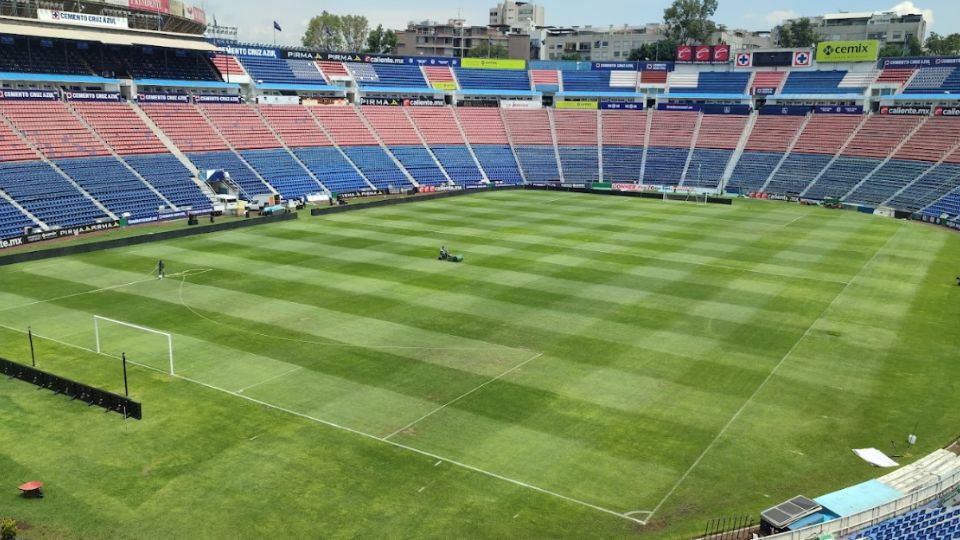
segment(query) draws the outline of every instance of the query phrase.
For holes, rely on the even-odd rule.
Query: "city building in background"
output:
[[[627,26],[602,28],[589,26],[583,27],[549,28],[546,32],[541,58],[547,60],[613,61],[628,59],[632,50],[637,49],[644,45],[657,43],[666,37],[666,26],[661,23],[652,23],[640,26]],[[723,30],[715,33],[711,40],[712,44],[727,44],[736,49],[758,49],[772,46],[770,31]]]
[[[914,37],[922,43],[926,37],[928,22],[923,13],[875,12],[840,13],[809,17],[812,27],[822,41],[845,41],[876,40],[884,44],[904,44]],[[788,27],[802,18],[797,18],[784,21],[783,26]],[[779,37],[774,35],[775,40]]]
[[[396,54],[411,56],[441,56],[466,57],[472,48],[482,45],[502,46],[507,49],[510,58],[525,59],[531,58],[531,38],[529,34],[520,34],[510,33],[502,28],[486,26],[468,26],[463,19],[451,19],[446,22],[428,21],[410,22],[406,30],[397,31],[398,41]]]
[[[515,2],[511,0],[506,0],[495,7],[490,9],[489,26],[500,28],[507,28],[510,33],[534,35],[538,28],[545,26],[545,11],[543,7],[532,3],[524,2]]]

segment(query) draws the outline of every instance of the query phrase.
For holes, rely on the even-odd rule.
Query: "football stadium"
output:
[[[0,2],[0,524],[7,538],[621,538],[946,540],[960,537],[960,129],[960,56],[880,56],[875,41],[763,49],[681,42],[671,60],[591,61],[378,54],[252,43],[210,36],[205,10],[174,1]]]

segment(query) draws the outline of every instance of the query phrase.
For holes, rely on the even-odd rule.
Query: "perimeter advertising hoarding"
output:
[[[170,13],[170,4],[169,0],[129,0],[128,7],[139,10],[145,11],[149,11],[166,14]]]
[[[960,57],[954,56],[952,57],[919,57],[897,58],[885,58],[880,60],[878,66],[882,68],[913,67],[953,66],[960,65]]]
[[[862,41],[831,41],[821,42],[817,44],[816,55],[816,61],[820,63],[861,62],[876,62],[878,57],[879,49],[879,42],[875,40],[864,40]]]
[[[128,19],[124,17],[116,17],[56,10],[44,9],[37,9],[37,17],[40,21],[71,25],[106,28],[128,28]]]
[[[595,110],[599,108],[599,103],[596,101],[559,101],[554,104],[557,109],[566,109],[589,110]]]
[[[864,111],[863,106],[848,106],[826,105],[814,106],[813,112],[823,114],[863,114]]]
[[[630,102],[609,102],[601,101],[599,104],[599,108],[603,110],[620,110],[639,111],[643,111],[644,107],[644,103]]]
[[[931,112],[929,107],[897,106],[882,106],[879,111],[881,115],[908,116],[929,116]]]
[[[937,116],[957,118],[960,118],[960,107],[953,107],[937,106],[934,110],[934,115]]]
[[[729,45],[681,45],[677,47],[676,61],[683,63],[728,63],[731,59],[731,49]]]
[[[49,101],[58,100],[60,96],[59,92],[55,91],[37,90],[0,90],[0,100],[40,100]]]
[[[463,58],[460,65],[465,68],[499,69],[506,70],[526,70],[526,61],[521,59],[498,59],[476,58]]]
[[[119,93],[115,92],[91,91],[85,92],[65,92],[65,96],[68,101],[88,101],[113,102],[120,101],[121,97]]]
[[[797,116],[805,116],[810,112],[811,107],[807,105],[766,105],[760,108],[759,113],[761,115],[774,115]]]
[[[139,93],[137,96],[137,101],[143,103],[157,102],[162,103],[190,103],[190,94],[175,94],[153,93]]]

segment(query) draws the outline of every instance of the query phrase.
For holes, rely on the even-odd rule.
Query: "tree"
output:
[[[960,34],[955,33],[947,36],[945,36],[932,32],[926,42],[926,47],[931,56],[948,56],[960,53]]]
[[[628,61],[675,61],[676,57],[677,41],[667,38],[651,44],[643,44],[640,48],[631,50],[628,57]]]
[[[582,61],[583,57],[577,53],[564,53],[560,58],[560,60],[565,61]]]
[[[490,40],[486,40],[470,49],[467,53],[467,57],[480,58],[509,58],[509,49],[504,45],[492,43]]]
[[[780,39],[778,39],[780,46],[790,48],[801,48],[810,47],[817,43],[819,38],[816,34],[809,18],[802,18],[788,25],[780,25],[776,27],[776,32]]]
[[[714,15],[718,7],[718,0],[674,0],[672,5],[664,10],[664,22],[667,27],[667,36],[683,44],[707,44],[716,30],[717,26],[710,18]]]
[[[369,33],[367,40],[366,52],[378,54],[389,54],[395,52],[397,46],[398,40],[396,33],[392,30],[384,30],[382,25],[378,25],[378,27]]]
[[[340,16],[345,45],[350,52],[358,52],[362,50],[367,39],[369,31],[369,23],[367,18],[363,16],[353,15]]]
[[[316,48],[327,51],[337,51],[360,52],[368,38],[369,24],[365,16],[347,15],[341,16],[330,13],[324,10],[321,15],[311,18],[306,31],[301,41],[304,46]]]
[[[343,38],[342,23],[341,18],[324,10],[319,16],[315,16],[309,21],[307,29],[302,39],[302,44],[306,47],[316,48],[327,51],[343,51],[345,48],[345,43]]]

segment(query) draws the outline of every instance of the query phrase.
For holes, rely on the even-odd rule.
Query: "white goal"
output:
[[[705,193],[700,193],[694,190],[679,188],[675,188],[675,190],[667,192],[668,191],[663,192],[663,201],[673,201],[686,202],[700,205],[704,205],[708,204],[708,195]]]
[[[162,371],[168,371],[170,375],[175,375],[174,356],[172,335],[169,333],[126,322],[94,315],[93,319],[97,353],[119,357],[124,352],[133,363],[141,364]]]

